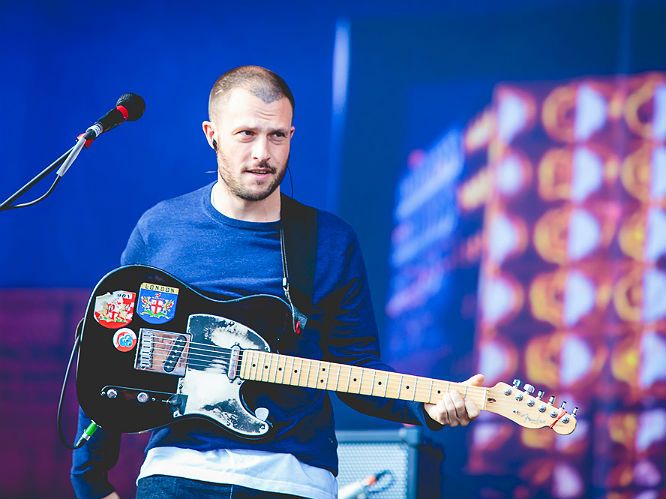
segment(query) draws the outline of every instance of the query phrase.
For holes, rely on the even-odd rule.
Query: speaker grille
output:
[[[346,485],[365,478],[369,475],[388,469],[393,475],[393,481],[390,487],[380,492],[371,494],[371,498],[382,499],[402,499],[410,497],[408,493],[409,458],[409,447],[405,442],[385,443],[374,443],[370,442],[360,443],[347,442],[339,444],[338,453],[340,463],[338,479],[340,490]],[[381,486],[388,479],[385,477],[377,484]]]
[[[368,499],[421,499],[440,498],[442,491],[442,465],[444,457],[443,449],[424,437],[420,429],[415,427],[406,427],[395,430],[337,431],[339,466],[338,482],[341,492],[345,486],[386,470],[392,474],[393,482],[384,489],[388,477],[382,477],[376,486],[369,489]]]

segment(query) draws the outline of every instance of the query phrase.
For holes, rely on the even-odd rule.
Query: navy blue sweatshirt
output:
[[[122,264],[145,264],[163,269],[207,295],[217,299],[230,299],[261,293],[283,297],[279,222],[258,223],[235,220],[222,215],[211,205],[211,184],[191,193],[159,203],[144,214],[133,231],[121,259]],[[314,280],[313,309],[306,327],[296,340],[293,355],[385,370],[393,370],[379,360],[377,333],[364,264],[357,239],[350,226],[334,215],[318,209],[317,257]],[[250,449],[293,454],[304,463],[326,469],[337,475],[337,448],[331,404],[328,392],[306,388],[260,385],[263,390],[256,400],[257,405],[268,408],[274,429],[269,438],[256,440],[238,438],[210,423],[197,419],[184,419],[154,432],[147,447],[170,446],[207,450],[223,448]],[[119,436],[100,431],[94,436],[94,441],[73,453],[72,482],[78,497],[102,497],[113,490],[106,474],[118,459]],[[441,427],[425,414],[422,404],[350,394],[338,394],[345,403],[366,414],[404,423],[425,424],[434,429]],[[80,410],[79,436],[90,420]]]

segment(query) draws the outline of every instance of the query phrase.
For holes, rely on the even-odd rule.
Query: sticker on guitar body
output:
[[[135,347],[137,343],[137,339],[136,335],[132,329],[126,328],[122,328],[115,333],[113,337],[113,342],[114,346],[118,351],[123,352],[129,352]]]
[[[136,294],[132,292],[117,290],[112,293],[108,292],[103,295],[95,297],[94,319],[101,325],[106,328],[113,329],[117,329],[127,325],[132,321],[134,310]]]
[[[148,323],[157,324],[165,323],[171,320],[175,317],[179,288],[149,283],[141,283],[139,294],[139,316]]]

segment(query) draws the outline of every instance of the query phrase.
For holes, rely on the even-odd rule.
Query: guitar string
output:
[[[190,342],[189,345],[201,345],[201,347],[193,348],[190,346],[188,354],[190,358],[188,362],[189,367],[196,368],[216,370],[213,363],[207,360],[221,360],[227,368],[231,355],[231,349],[223,347],[215,346],[199,342]],[[161,360],[166,361],[173,349],[173,345],[163,345],[155,344],[152,346],[153,352],[158,352],[159,356],[164,353],[163,359],[156,355],[152,356],[156,360]],[[422,380],[426,382],[430,381],[433,387],[451,385],[466,386],[457,383],[414,376],[415,380],[415,384]],[[483,395],[484,387],[467,387],[468,391],[476,392],[476,395]],[[246,350],[239,350],[238,369],[241,370],[243,363],[243,355]],[[301,361],[320,362],[324,362],[329,363],[326,361],[319,361],[312,359],[301,359]],[[391,373],[402,377],[407,376],[413,376],[399,373]],[[389,372],[384,371],[387,375],[387,383],[392,382],[388,377]],[[265,353],[270,353],[260,350],[247,350]],[[351,368],[361,366],[348,366],[340,364],[342,366]],[[220,373],[226,374],[226,371],[219,369]],[[276,376],[279,371],[279,365],[274,375]],[[506,401],[511,407],[512,401]],[[271,355],[280,355],[273,353]],[[195,355],[198,358],[194,359]]]
[[[188,367],[205,369],[208,372],[218,373],[226,376],[227,370],[223,368],[212,365],[208,363],[199,362],[193,363],[188,363]],[[515,408],[516,404],[512,400],[500,399],[496,399],[493,407],[499,410],[505,410]],[[302,386],[300,380],[301,374],[296,377],[298,381],[292,384],[293,376],[290,377],[288,382],[284,382],[284,377],[286,377],[286,370],[283,378],[283,382],[279,383],[288,386]],[[418,389],[414,397],[409,396],[386,397],[391,398],[405,400],[418,400],[424,397],[419,397]],[[469,386],[468,395],[481,395],[484,393],[473,393],[481,390],[482,392],[486,391],[484,387],[473,387]],[[542,414],[545,416],[550,416],[551,410],[558,410],[558,407],[545,403],[545,400],[540,402],[546,405],[546,411]],[[313,387],[308,384],[310,376],[309,374],[308,377],[305,381],[305,387],[316,389],[327,389],[316,383]],[[346,390],[350,393],[360,393],[362,389],[362,383],[359,382],[358,387],[358,391]],[[536,406],[525,409],[533,413],[538,411],[538,406]],[[260,375],[256,381],[270,382],[270,379],[262,380]],[[438,381],[441,383],[449,383],[456,386],[457,384],[444,381]],[[560,426],[564,424],[557,421],[557,426]],[[575,423],[576,418],[569,414]],[[339,387],[335,391],[341,391]],[[423,402],[425,402],[429,399],[426,398]],[[461,388],[466,385],[460,385]],[[492,412],[496,411],[490,411],[486,408],[487,411]],[[277,376],[277,372],[273,375]],[[430,378],[422,378],[426,380]]]
[[[228,362],[231,357],[232,349],[218,346],[211,345],[208,343],[188,341],[182,348],[189,347],[188,354],[189,357],[197,356],[197,359],[188,361],[188,367],[205,369],[209,372],[218,372],[223,375],[227,375],[227,370],[222,368],[214,367],[212,363],[207,361],[206,358],[213,360],[221,359],[225,364],[224,368],[228,366]],[[399,373],[391,373],[384,371],[388,374],[395,374],[402,377],[407,376],[411,376],[415,378],[414,382],[415,386],[420,380],[430,381],[432,387],[437,383],[450,386],[466,386],[459,383],[437,380]],[[154,360],[166,360],[173,350],[174,344],[161,346],[159,341],[152,345],[152,351],[164,350],[165,354],[163,359],[153,355]],[[509,409],[517,405],[511,400],[497,398],[493,405],[499,409]],[[470,387],[465,388],[467,392],[476,392],[476,395],[485,395],[486,387]],[[557,410],[557,407],[535,398],[539,406],[546,403],[546,411],[540,414],[546,415],[550,414],[548,408]],[[238,360],[238,369],[242,369],[244,350],[240,350]],[[175,339],[170,338],[160,335],[155,335],[156,338],[168,341],[175,341]],[[396,397],[405,400],[412,400],[412,397]],[[318,362],[313,359],[299,359],[303,361]],[[293,374],[289,380],[290,382],[282,384],[294,386],[291,383]],[[266,353],[271,353],[261,350],[246,350]],[[537,406],[528,409],[533,412],[538,409]],[[350,366],[341,364],[341,366],[352,368],[361,366]],[[418,390],[414,389],[414,399],[416,399]],[[309,388],[320,388],[319,384]],[[557,420],[557,426],[564,424]],[[568,414],[575,421],[575,416]],[[361,383],[359,383],[359,394],[361,389]],[[391,381],[387,376],[387,383]],[[296,377],[300,380],[301,374]],[[308,374],[307,384],[310,376]],[[283,377],[286,377],[286,370]],[[295,386],[300,386],[299,382]],[[362,378],[363,373],[359,374]],[[273,353],[271,355],[280,355]],[[298,357],[290,357],[295,359]],[[349,374],[351,377],[351,369]],[[276,370],[275,375],[278,375]]]
[[[230,358],[232,349],[225,347],[217,346],[202,342],[194,342],[190,341],[186,345],[182,347],[184,349],[189,346],[188,354],[200,357],[209,357],[212,359],[221,357],[226,360]],[[173,349],[175,345],[161,344],[158,342],[154,342],[151,348],[154,351],[162,350],[170,353]],[[274,352],[270,352],[256,349],[241,349],[239,352],[239,360],[241,360],[245,352],[258,352],[273,355],[281,355]],[[431,379],[409,374],[395,373],[390,373],[402,376],[411,376],[418,379],[431,381]],[[467,386],[461,383],[451,382],[440,380],[432,379],[436,383],[443,383],[453,385]],[[302,359],[298,357],[284,356],[290,358],[300,359],[304,361],[315,362],[329,362],[327,361],[312,359]],[[359,367],[363,369],[368,369],[361,366],[351,366],[343,364],[338,364],[347,367]],[[474,387],[470,386],[470,389],[482,389],[485,387]],[[201,347],[193,347],[190,345],[201,345]],[[164,338],[162,335],[157,338]],[[382,371],[388,373],[390,371]]]
[[[389,375],[414,378],[414,384],[426,382],[431,382],[435,387],[437,384],[444,385],[459,385],[462,387],[467,386],[462,384],[407,374],[397,373],[387,371],[375,370],[358,366],[354,366],[343,364],[332,363],[323,360],[309,359],[303,359],[298,357],[284,356],[286,365],[287,359],[298,359],[302,362],[318,362],[334,366],[347,367],[351,369],[355,368],[366,369],[370,371],[375,371],[381,374],[386,374],[388,380]],[[188,352],[188,356],[192,357],[197,356],[196,361],[203,362],[207,359],[213,360],[220,359],[228,361],[232,355],[228,354],[219,355],[214,353],[217,348],[224,348],[222,347],[215,348],[199,348],[198,350],[203,351],[207,353]],[[164,346],[152,345],[152,352],[156,352],[162,356],[159,360],[166,360],[172,352],[174,346]],[[239,363],[242,364],[245,352],[252,352],[269,353],[259,350],[241,350],[239,353]],[[483,387],[468,387],[473,390],[483,389]],[[270,356],[278,356],[282,354],[270,353]],[[276,360],[271,360],[270,364]],[[213,352],[211,355],[207,352]],[[152,356],[157,358],[157,355]]]
[[[231,350],[227,349],[225,351],[220,348],[202,348],[190,348],[187,350],[191,353],[198,355],[205,355],[210,354],[213,356],[217,356],[221,355],[226,356],[231,356]],[[149,349],[153,351],[160,350],[164,350],[173,351],[175,347],[182,352],[187,348],[186,346],[164,345],[154,344],[149,346],[143,345],[139,348],[145,348]],[[242,352],[243,350],[238,351]]]
[[[145,336],[140,339],[140,344],[151,341],[156,345],[163,344],[167,344],[164,342],[172,342],[168,345],[172,347],[177,338],[173,338],[162,336],[156,336],[152,338],[146,338]],[[230,353],[232,349],[224,347],[213,345],[209,343],[188,341],[182,347],[195,345],[200,346],[207,350],[216,349],[222,350]],[[156,339],[165,341],[155,341]]]
[[[292,375],[286,383],[284,380],[286,373],[282,381],[277,384],[288,386],[297,386],[315,389],[320,389],[329,390],[327,382],[325,386],[315,383],[312,387],[309,383],[310,375],[301,383],[301,375],[296,376],[296,381]],[[199,370],[205,370],[206,372],[218,374],[225,376],[228,374],[226,369],[208,364],[197,363],[195,364],[188,364],[188,367]],[[429,398],[420,396],[419,391],[425,390],[417,390],[414,396],[410,395],[412,394],[392,396],[384,394],[385,398],[397,399],[408,401],[415,401],[428,402]],[[342,390],[339,386],[333,389],[333,391],[341,391],[349,393],[361,394],[363,387],[362,382],[357,383],[358,390]],[[507,409],[511,408],[515,406],[511,401],[498,401],[496,407]],[[251,381],[271,382],[271,379],[262,379],[259,375],[255,380],[247,379]],[[471,398],[475,395],[474,390],[467,393]],[[372,392],[366,394],[372,396]],[[478,393],[476,395],[482,395]]]
[[[187,336],[185,333],[179,333],[176,337],[168,336],[164,334],[160,334],[152,333],[153,341],[156,339],[160,339],[168,341],[174,341],[180,337]],[[207,342],[203,342],[187,341],[187,345],[199,345],[205,347],[209,347],[212,345]],[[215,347],[224,350],[231,351],[231,348],[217,346]],[[141,339],[148,340],[144,335]]]
[[[430,382],[434,388],[449,385],[459,385],[462,389],[465,385],[446,381],[420,377],[412,375],[375,370],[369,369],[387,375],[386,382],[389,383],[394,380],[389,379],[391,374],[402,377],[408,376],[414,378],[414,386],[418,383]],[[223,356],[194,353],[190,357],[197,356],[197,359],[192,359],[188,362],[188,366],[195,368],[204,368],[212,366],[212,363],[207,363],[207,360],[216,360],[221,359],[228,366],[229,357]],[[162,351],[151,357],[158,361],[166,361],[171,354],[171,348],[167,347],[152,348],[154,352],[158,349]],[[320,361],[312,359],[303,359],[296,357],[287,357],[307,362],[324,362],[330,364],[326,361]],[[342,364],[333,364],[343,367],[348,367],[350,370],[350,377],[352,373],[351,368],[358,368],[361,366],[350,366]],[[469,391],[477,392],[484,389],[483,387],[468,387]],[[239,369],[241,369],[243,364],[243,351],[241,351],[239,357]],[[275,375],[279,372],[280,366],[274,366],[277,368]],[[363,377],[363,371],[359,376]],[[420,389],[425,391],[425,388]],[[259,352],[259,350],[252,350]]]

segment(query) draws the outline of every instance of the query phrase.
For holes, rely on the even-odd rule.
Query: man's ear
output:
[[[216,129],[215,131],[215,126],[212,122],[208,121],[203,121],[202,125],[202,129],[211,148],[217,151],[217,143],[215,139]]]

